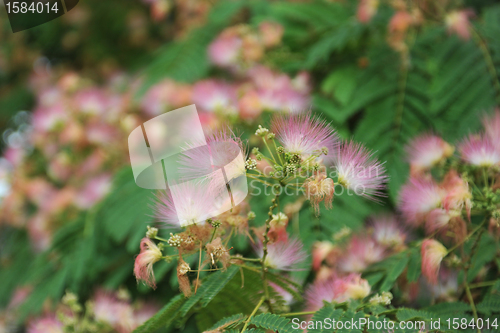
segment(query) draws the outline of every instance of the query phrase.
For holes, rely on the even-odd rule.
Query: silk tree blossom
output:
[[[484,125],[486,135],[490,140],[496,147],[496,149],[500,151],[500,108],[497,108],[494,113],[494,114],[490,116],[484,117],[483,122],[483,127]]]
[[[214,80],[205,80],[197,82],[193,87],[192,102],[201,110],[207,112],[219,112],[223,114],[233,114],[237,113],[237,99],[235,87],[232,86],[225,82]]]
[[[401,189],[399,196],[399,201],[398,206],[405,220],[409,225],[416,226],[421,225],[425,220],[428,214],[435,208],[440,208],[446,192],[437,185],[432,179],[416,178],[410,178],[408,183],[405,184]]]
[[[447,249],[439,242],[433,239],[427,239],[423,241],[421,248],[422,264],[422,273],[427,279],[433,285],[437,284],[437,280],[440,266],[442,260],[447,254]]]
[[[187,181],[174,186],[169,187],[169,190],[161,192],[156,195],[156,203],[154,216],[160,221],[165,223],[169,228],[178,228],[204,221],[211,216],[210,212],[214,210],[214,203],[213,194],[210,190],[206,182],[200,183],[196,183],[193,181]]]
[[[380,244],[387,247],[400,247],[404,245],[407,236],[400,226],[397,220],[395,215],[391,214],[384,215],[380,215],[375,217],[371,219],[371,224],[373,228],[373,233],[372,235],[375,241]]]
[[[445,16],[445,23],[447,27],[449,33],[454,33],[464,40],[469,40],[471,35],[470,31],[471,27],[470,23],[469,18],[474,16],[474,11],[470,9],[464,9],[466,10],[453,11],[449,13]]]
[[[335,256],[335,251],[339,249],[332,243],[328,241],[320,241],[314,243],[312,251],[312,266],[313,270],[318,271],[322,265],[323,261],[327,260],[327,258],[331,256]]]
[[[135,328],[134,317],[134,312],[132,307],[127,300],[120,298],[116,294],[102,290],[97,290],[93,298],[93,310],[96,321],[108,324],[110,326],[119,333],[126,333],[130,332]]]
[[[489,167],[500,164],[500,151],[487,136],[471,135],[463,141],[459,146],[459,150],[462,158],[465,162],[475,166],[484,167]]]
[[[471,210],[472,206],[472,195],[469,189],[468,183],[461,178],[458,174],[456,170],[450,170],[445,176],[442,183],[441,182],[441,187],[447,192],[443,200],[443,208],[447,211],[460,211],[465,208],[468,218],[470,219]]]
[[[454,148],[438,136],[431,134],[423,134],[413,139],[406,148],[411,169],[411,174],[417,175],[424,171],[427,171],[453,154]]]
[[[386,195],[381,191],[385,188],[385,184],[388,180],[385,168],[382,163],[373,158],[374,154],[367,149],[361,144],[350,141],[344,141],[336,151],[334,158],[334,164],[338,177],[338,183],[344,187],[354,191],[356,194],[375,201],[379,201],[378,197],[383,197]]]
[[[153,86],[147,91],[145,97],[142,99],[141,106],[148,116],[155,116],[163,113],[169,110],[169,108],[177,108],[191,104],[191,98],[192,92],[190,86],[178,83],[172,80],[166,79]]]
[[[62,333],[64,332],[63,328],[63,324],[57,319],[55,315],[50,315],[35,320],[30,323],[27,329],[26,333]]]
[[[268,253],[264,263],[266,267],[279,270],[296,270],[298,266],[306,259],[307,255],[303,250],[303,244],[297,239],[289,239],[286,241],[278,241],[267,245]],[[261,242],[258,242],[255,249],[259,257],[263,258],[263,246]]]
[[[153,267],[154,263],[155,263],[162,259],[162,252],[153,241],[148,238],[142,238],[140,245],[140,254],[136,258],[134,266],[134,273],[138,281],[141,280],[145,282],[149,286],[156,289],[155,276],[154,278]]]
[[[328,279],[314,282],[305,292],[306,306],[307,311],[316,311],[324,306],[323,301],[330,302],[341,303],[353,299],[362,299],[369,295],[371,289],[367,281],[361,278],[359,274],[350,274],[342,277],[334,276]]]
[[[338,146],[339,139],[335,130],[325,121],[316,116],[314,116],[309,113],[301,114],[280,115],[274,117],[271,124],[271,131],[276,134],[278,140],[289,153],[301,155],[307,157],[313,154],[321,154],[322,149],[326,148],[328,152],[327,158],[333,156],[333,152]]]
[[[360,22],[365,23],[369,22],[374,15],[376,14],[379,4],[379,0],[360,0],[358,5],[357,12],[357,18]]]
[[[236,65],[241,52],[241,48],[243,43],[242,41],[236,33],[234,29],[232,30],[226,30],[217,37],[210,45],[208,49],[208,54],[211,61],[216,65],[223,67],[230,67]]]
[[[386,252],[384,247],[378,244],[371,238],[364,236],[354,236],[350,241],[345,254],[341,256],[338,263],[338,267],[340,271],[348,273],[355,272],[361,272],[370,265],[382,261],[386,256]]]

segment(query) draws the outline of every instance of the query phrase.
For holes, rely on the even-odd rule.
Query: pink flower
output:
[[[384,246],[391,247],[398,247],[404,245],[407,236],[400,226],[400,225],[396,218],[393,214],[387,214],[385,215],[380,215],[375,217],[371,220],[371,224],[373,228],[373,237],[376,242]]]
[[[134,273],[138,281],[142,280],[149,286],[156,289],[155,276],[154,278],[153,267],[154,263],[162,259],[162,253],[153,241],[148,238],[142,238],[140,245],[140,254],[136,258],[134,266]]]
[[[130,304],[126,301],[118,298],[117,295],[102,290],[98,290],[93,297],[94,305],[93,309],[94,311],[94,316],[97,321],[105,323],[111,326],[119,333],[128,333],[132,331],[134,327],[134,321],[133,310]]]
[[[260,23],[259,28],[262,38],[263,43],[265,47],[272,47],[280,44],[284,31],[283,27],[279,24],[274,22],[265,21],[265,22]]]
[[[442,259],[447,255],[447,250],[442,244],[437,241],[433,239],[427,239],[423,241],[421,249],[422,263],[422,273],[427,279],[431,284],[436,284],[439,270]]]
[[[379,201],[376,197],[381,197],[386,196],[381,191],[385,188],[385,184],[388,180],[385,168],[382,163],[373,158],[373,154],[361,144],[356,143],[352,141],[344,141],[336,151],[336,155],[334,155],[334,163],[338,177],[339,184],[355,192],[356,194],[375,201]]]
[[[223,114],[233,114],[237,112],[237,107],[236,92],[234,88],[228,84],[220,81],[212,80],[204,80],[196,83],[193,87],[192,101],[200,110],[208,112],[219,112]]]
[[[441,187],[447,192],[443,200],[443,208],[447,211],[453,210],[460,211],[465,207],[468,216],[470,220],[470,217],[472,205],[472,195],[469,189],[468,183],[461,178],[455,170],[450,170],[445,176],[441,185]]]
[[[328,148],[328,153],[327,158],[333,156],[334,152],[338,145],[338,137],[336,131],[325,121],[308,113],[304,114],[280,115],[274,117],[271,124],[271,130],[276,136],[279,141],[288,152],[302,155],[306,157],[311,155],[320,153],[323,148]]]
[[[255,90],[250,90],[241,97],[238,102],[239,114],[242,119],[247,120],[253,120],[259,117],[263,110],[262,104],[261,103],[259,94]]]
[[[242,43],[243,43],[240,37],[232,30],[226,30],[221,33],[208,47],[208,54],[211,61],[216,65],[223,67],[230,67],[236,65],[236,64],[241,53]]]
[[[137,310],[136,308],[133,314],[133,325],[132,325],[134,329],[139,326],[141,325],[149,319],[159,311],[160,307],[155,304],[151,302],[146,302],[148,303],[142,304]]]
[[[399,196],[399,208],[407,223],[414,226],[419,225],[425,221],[426,215],[434,209],[439,208],[445,195],[445,191],[440,188],[432,179],[414,178],[410,178],[408,183],[405,184],[401,189]]]
[[[413,139],[407,147],[406,149],[411,167],[411,173],[417,175],[424,171],[427,171],[453,154],[454,148],[451,146],[441,138],[432,134],[423,134]]]
[[[30,323],[26,333],[63,333],[63,324],[53,315],[49,316],[46,316],[35,320]]]
[[[335,250],[335,245],[328,241],[322,241],[320,242],[316,242],[313,247],[312,254],[312,268],[316,271],[320,269],[322,263],[327,257],[331,252]]]
[[[150,88],[142,100],[141,107],[149,116],[156,116],[169,110],[169,108],[177,108],[191,104],[191,87],[177,83],[171,80],[167,79],[158,83]]]
[[[371,289],[367,281],[361,278],[359,274],[350,274],[343,277],[334,276],[326,280],[321,281],[317,281],[306,290],[305,296],[307,304],[307,311],[316,311],[323,307],[323,301],[341,303],[353,299],[362,299],[369,295]]]
[[[486,135],[496,147],[497,150],[500,150],[500,108],[497,108],[494,113],[494,114],[490,116],[483,119],[483,125],[485,129]]]
[[[406,11],[402,10],[400,10],[395,13],[392,17],[389,24],[389,30],[392,32],[405,32],[412,23],[413,19],[411,15],[411,14]]]
[[[348,273],[355,272],[360,272],[367,268],[371,264],[379,262],[384,259],[386,255],[384,247],[378,244],[372,239],[365,236],[360,237],[356,236],[351,239],[344,255],[340,259],[338,264],[340,271]]]
[[[302,263],[308,255],[302,250],[303,246],[298,239],[289,239],[286,241],[279,241],[268,244],[268,255],[266,256],[265,265],[270,268],[281,270],[296,270],[296,267]],[[261,258],[263,257],[263,245],[259,242],[256,246],[256,251]]]
[[[110,105],[110,100],[108,96],[103,92],[105,91],[95,88],[88,88],[90,89],[83,90],[76,93],[74,97],[74,102],[76,107],[80,112],[90,114],[101,114],[105,113]]]
[[[465,162],[475,166],[486,167],[490,167],[494,165],[498,165],[500,162],[500,152],[495,146],[491,140],[486,136],[471,135],[466,139],[459,145],[459,149],[462,158]]]
[[[210,213],[214,210],[214,203],[213,194],[206,183],[197,184],[193,181],[187,181],[171,187],[165,192],[161,192],[156,196],[155,217],[160,221],[166,223],[169,228],[178,228],[201,222],[212,216]]]
[[[79,208],[83,209],[87,209],[91,208],[94,204],[101,200],[111,189],[111,174],[103,174],[89,180],[86,184],[84,188],[77,194],[75,199],[75,203]]]
[[[357,18],[360,22],[365,23],[369,22],[371,19],[376,13],[378,8],[379,2],[379,0],[360,0],[357,10]]]
[[[453,11],[447,14],[445,18],[445,23],[448,29],[448,33],[455,33],[464,40],[470,40],[470,23],[469,18],[474,16],[474,12],[470,9],[464,9],[466,10]]]

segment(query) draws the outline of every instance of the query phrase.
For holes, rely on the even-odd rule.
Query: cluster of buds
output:
[[[375,305],[379,304],[382,305],[390,305],[393,298],[393,297],[392,293],[384,291],[380,294],[377,294],[370,298],[370,304]]]

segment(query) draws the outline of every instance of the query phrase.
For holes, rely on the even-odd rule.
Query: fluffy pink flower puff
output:
[[[382,192],[388,179],[385,168],[382,163],[373,158],[373,154],[361,144],[350,141],[344,141],[336,151],[333,162],[338,176],[338,182],[346,188],[352,190],[356,194],[374,201],[379,201],[378,197],[382,197],[387,196]]]
[[[379,244],[385,247],[390,248],[399,248],[403,246],[407,237],[406,232],[401,228],[400,224],[395,215],[391,214],[387,214],[385,215],[380,215],[372,218],[370,222],[373,229],[372,238]]]
[[[369,295],[371,288],[366,280],[361,278],[360,274],[350,274],[343,277],[338,277],[334,276],[329,279],[322,281],[317,281],[314,283],[307,289],[305,294],[307,311],[316,311],[323,307],[323,301],[340,303],[352,299],[362,299]]]
[[[447,255],[447,251],[445,247],[439,242],[433,239],[427,239],[423,241],[421,248],[422,264],[422,273],[427,279],[431,284],[437,284],[437,279],[441,262],[443,258]]]
[[[355,272],[361,272],[370,265],[383,260],[386,256],[385,247],[379,244],[369,237],[365,236],[360,237],[354,235],[351,239],[345,254],[339,259],[338,266],[339,270],[346,273]]]
[[[466,10],[453,11],[446,15],[445,20],[446,25],[449,33],[454,33],[464,40],[469,40],[471,35],[470,30],[470,23],[469,19],[475,15],[473,10],[469,9],[464,9]]]
[[[142,280],[149,286],[153,288],[157,288],[156,287],[155,279],[153,271],[153,264],[162,259],[162,253],[153,241],[148,238],[142,238],[140,245],[140,254],[136,258],[134,266],[134,274],[137,280]]]
[[[489,167],[500,164],[500,150],[489,137],[484,135],[471,135],[463,141],[459,146],[459,150],[462,158],[465,162],[475,166],[484,167]]]
[[[406,149],[411,170],[411,174],[415,176],[419,175],[423,172],[430,170],[431,168],[452,155],[455,149],[441,138],[432,134],[423,134],[412,140]]]
[[[265,265],[270,268],[281,270],[296,270],[299,265],[304,261],[307,255],[303,250],[303,245],[298,239],[289,239],[286,241],[278,241],[273,243],[269,243],[267,247],[268,249],[268,255],[266,256]],[[255,249],[259,257],[263,258],[263,246],[261,242],[257,242]]]
[[[493,115],[484,117],[483,120],[483,124],[485,131],[486,135],[495,146],[498,152],[499,150],[500,152],[500,108],[497,108],[494,113]]]
[[[34,321],[30,323],[26,333],[64,333],[63,328],[63,324],[53,315],[49,316],[43,317]]]
[[[447,193],[435,183],[433,179],[415,178],[410,178],[408,183],[405,184],[401,189],[399,196],[399,201],[398,205],[406,222],[410,225],[415,227],[424,223],[427,217],[430,212],[441,207],[442,201]]]
[[[328,123],[309,113],[303,114],[295,114],[275,116],[272,120],[271,125],[271,131],[276,134],[278,140],[288,152],[301,155],[303,159],[315,153],[319,153],[324,146],[328,149],[328,153],[325,159],[332,159],[335,151],[339,145],[339,141],[337,133]]]
[[[218,112],[224,114],[237,114],[237,101],[236,88],[222,81],[214,80],[205,80],[197,82],[193,87],[192,102],[201,110],[207,112]]]

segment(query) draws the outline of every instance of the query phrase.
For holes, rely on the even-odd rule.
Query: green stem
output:
[[[467,281],[465,281],[465,290],[471,307],[476,324],[478,321],[478,317],[476,307],[468,284]],[[465,280],[467,279],[467,275],[465,274],[464,276]],[[478,329],[478,333],[481,333],[481,331],[482,330]]]
[[[488,287],[493,285],[497,283],[498,280],[494,280],[496,281],[489,281],[481,282],[473,284],[470,284],[469,287],[471,289],[484,287]]]
[[[281,154],[278,153],[278,148],[276,142],[277,141],[273,139],[273,143],[275,148],[275,150],[279,159],[281,165],[283,165],[283,161],[281,157]]]
[[[270,156],[271,154],[272,159],[274,162],[274,164],[278,164],[268,144],[266,138],[263,138],[264,143],[269,152]]]
[[[251,262],[261,262],[261,259],[259,258],[247,258],[235,256],[231,256],[230,259],[246,261]]]
[[[304,315],[308,315],[316,313],[316,311],[306,311],[304,312],[299,312],[291,313],[279,314],[280,316],[285,317],[300,316]]]
[[[496,99],[499,104],[500,102],[500,84],[493,60],[491,56],[487,46],[485,42],[478,32],[471,26],[472,37],[480,49],[483,54],[487,67],[489,73],[492,79],[496,92]]]
[[[157,236],[155,236],[154,239],[164,242],[168,243],[168,240]]]
[[[273,211],[277,206],[276,202],[279,196],[279,192],[272,201],[272,205],[269,207],[268,218],[265,223],[266,227],[264,235],[263,248],[263,255],[261,260],[261,264],[262,270],[261,268],[263,284],[265,299],[271,313],[273,313],[273,310],[269,295],[267,279],[267,268],[265,264],[268,253],[268,249],[267,247],[269,240],[268,234],[270,229],[270,223],[272,219]]]
[[[464,238],[464,240],[456,244],[456,245],[449,249],[446,255],[448,255],[454,251],[457,248],[463,244],[467,241],[478,231],[482,228],[485,223],[486,223],[487,219],[485,219],[478,227],[471,232],[468,236]]]
[[[241,333],[245,332],[245,331],[249,324],[251,319],[256,313],[266,298],[262,297],[261,298],[256,306],[250,315],[245,322],[245,323],[242,330],[241,329]]]

